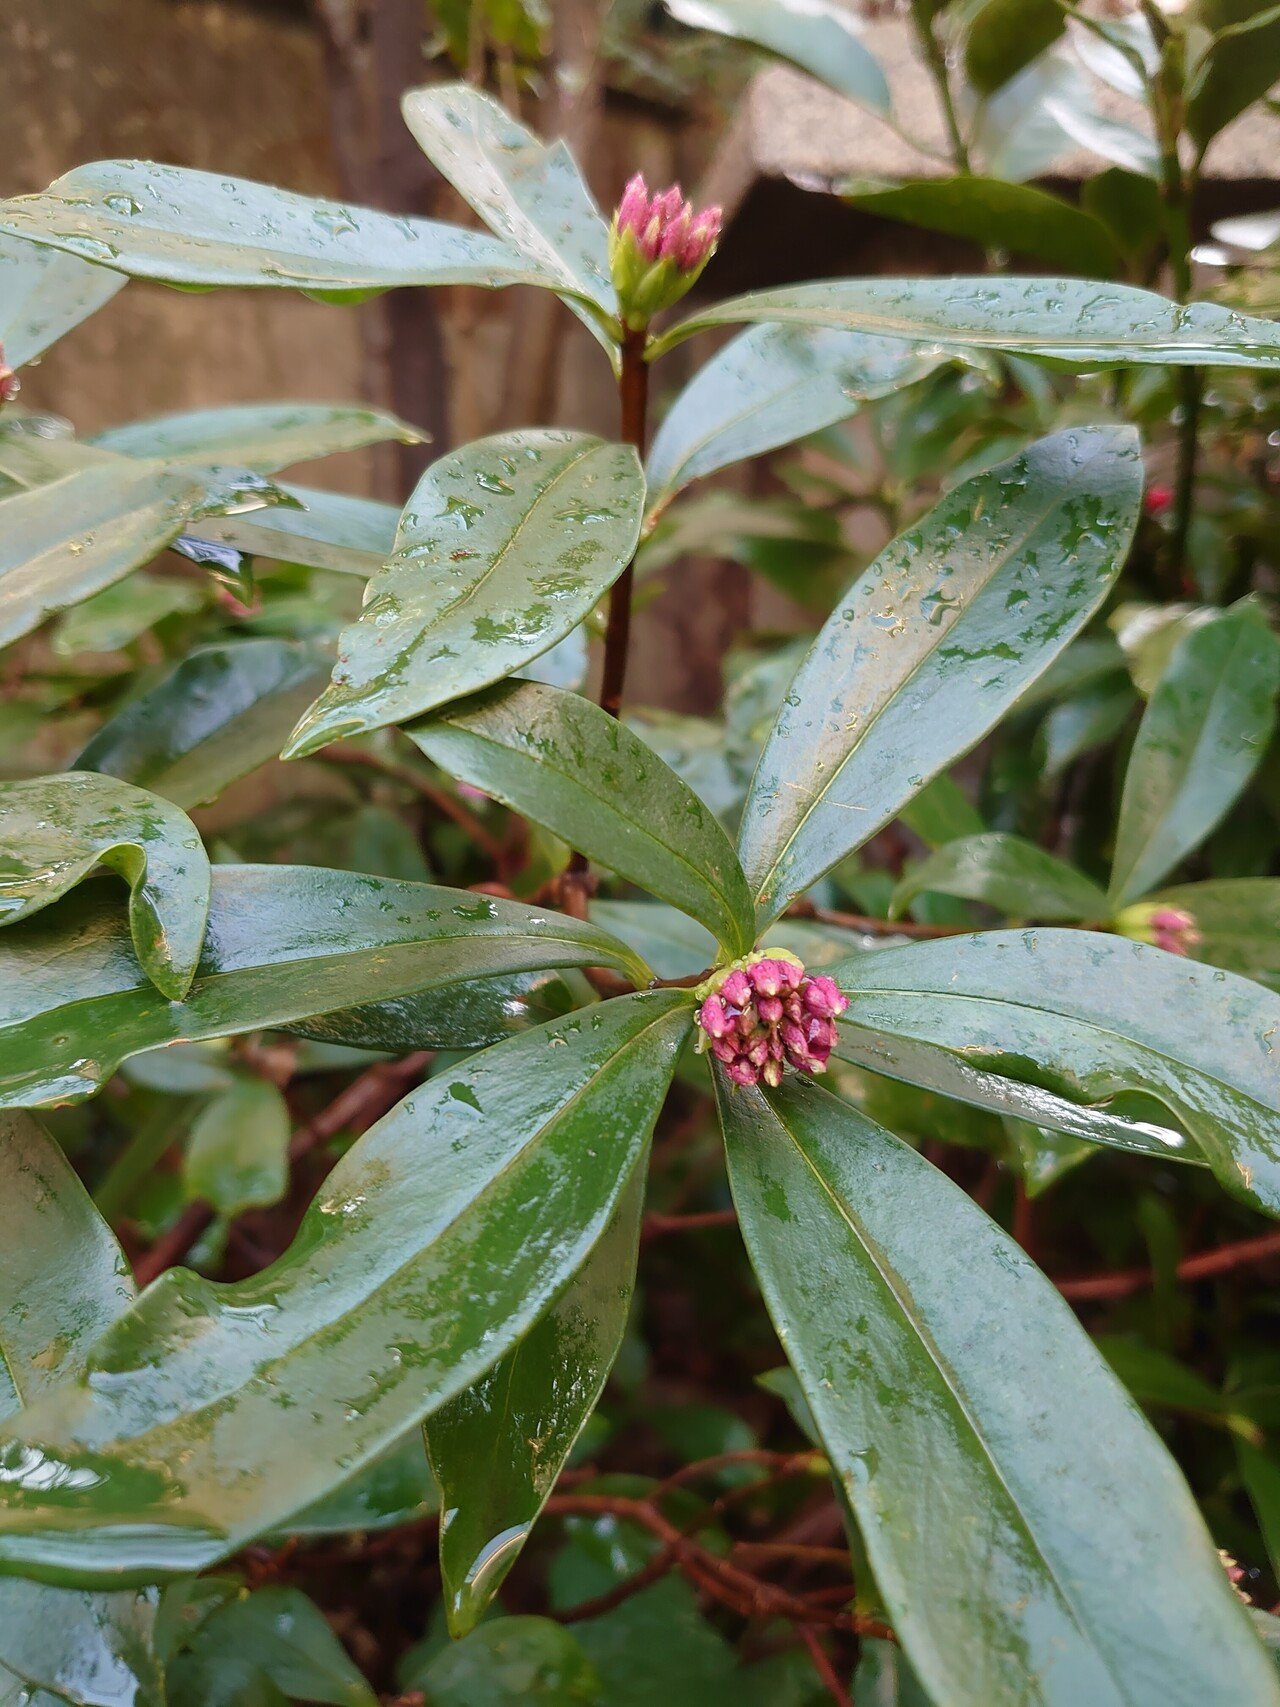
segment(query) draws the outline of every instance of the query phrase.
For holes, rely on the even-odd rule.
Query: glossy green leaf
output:
[[[445,1609],[452,1635],[463,1637],[478,1623],[519,1555],[575,1443],[598,1401],[626,1329],[635,1274],[645,1184],[643,1156],[624,1192],[614,1222],[551,1310],[474,1386],[440,1409],[425,1427],[427,1447],[444,1514],[440,1534],[440,1558]]]
[[[1155,1098],[1190,1135],[1222,1184],[1238,1197],[1273,1214],[1280,1212],[1280,1086],[1275,1065],[1280,1026],[1280,997],[1249,980],[1200,966],[1155,948],[1096,933],[1047,929],[995,932],[923,942],[853,959],[833,974],[851,999],[845,1018],[851,1031],[923,1043],[969,1073],[997,1076],[1018,1087],[1039,1088],[1086,1109],[1136,1090]],[[1028,1109],[1011,1109],[1043,1124],[1069,1129]],[[909,1064],[892,1075],[930,1083]],[[1074,1135],[1103,1141],[1101,1134],[1081,1127]],[[1166,1133],[1172,1155],[1180,1140]],[[967,1095],[942,1083],[947,1094]]]
[[[1280,1462],[1276,1457],[1238,1438],[1235,1445],[1242,1478],[1261,1530],[1273,1573],[1280,1569]]]
[[[400,512],[395,506],[379,501],[284,484],[280,488],[297,506],[267,508],[242,515],[231,515],[202,519],[192,531],[200,538],[222,543],[250,554],[342,573],[356,574],[368,579],[380,569],[394,551]]]
[[[708,971],[716,958],[716,944],[713,935],[690,918],[673,908],[649,902],[597,899],[590,902],[591,917],[642,955],[661,978],[679,978]]]
[[[101,432],[87,442],[129,457],[158,458],[177,465],[227,464],[268,473],[295,463],[396,439],[403,443],[421,442],[422,434],[396,417],[379,410],[340,405],[299,403],[239,405],[177,413],[130,423]]]
[[[891,108],[891,92],[881,67],[859,38],[860,22],[858,16],[832,0],[666,0],[667,10],[682,23],[749,42],[813,75],[832,89],[876,113],[887,116]]]
[[[947,843],[911,868],[894,889],[890,916],[900,916],[916,896],[931,891],[985,903],[1013,918],[1054,921],[1098,920],[1109,916],[1105,893],[1076,868],[1021,837],[1001,832],[987,832]]]
[[[418,715],[509,675],[565,637],[584,618],[629,562],[637,542],[644,497],[643,478],[634,449],[580,433],[539,430],[502,434],[470,444],[427,469],[401,519],[394,556],[367,586],[360,620],[343,631],[333,683],[298,724],[285,756],[302,757],[333,740]]]
[[[242,179],[147,161],[107,160],[77,167],[41,192],[0,202],[0,231],[40,242],[118,272],[180,285],[288,287],[318,294],[364,292],[410,285],[476,284],[489,287],[550,282],[497,239],[463,228],[305,196]]]
[[[504,979],[515,973],[559,965],[612,967],[645,984],[649,973],[634,953],[604,931],[561,915],[464,891],[306,867],[244,865],[214,868],[206,943],[195,981],[183,1003],[163,1000],[139,969],[111,886],[92,884],[37,917],[0,932],[0,1106],[26,1106],[91,1096],[130,1055],[166,1044],[302,1023],[311,1032],[358,1044],[366,1039],[322,1022],[340,1010],[436,993],[412,1007],[414,1040],[407,1047],[461,1047],[491,1039],[492,1011],[482,1003],[479,1036],[469,1031],[466,980]],[[385,1046],[375,1031],[367,1046]]]
[[[1195,958],[1276,986],[1280,981],[1280,878],[1247,877],[1210,880],[1165,888],[1150,897],[1153,904],[1185,910],[1193,917],[1200,939],[1189,948]]]
[[[284,1534],[292,1536],[319,1536],[344,1533],[376,1531],[421,1519],[438,1509],[437,1491],[426,1457],[421,1428],[415,1426],[350,1481],[289,1518]]]
[[[264,1079],[239,1079],[209,1102],[193,1123],[184,1159],[183,1182],[187,1198],[206,1201],[221,1215],[234,1216],[249,1208],[271,1206],[284,1196],[288,1182],[287,1152],[292,1128],[290,1112],[278,1087]]]
[[[962,837],[978,836],[985,829],[982,816],[950,774],[941,772],[915,796],[902,812],[902,821],[931,849]]]
[[[52,637],[52,648],[59,657],[72,657],[83,652],[104,652],[124,648],[168,616],[200,610],[205,602],[202,590],[188,582],[136,573],[123,582],[116,582],[64,614],[59,620]]]
[[[762,325],[743,331],[701,368],[674,401],[655,437],[646,463],[650,517],[655,517],[681,488],[722,468],[796,440],[850,416],[862,403],[891,394],[934,371],[949,359],[945,351],[919,349],[875,337],[823,329]]]
[[[871,214],[894,219],[991,248],[1004,249],[1077,274],[1111,278],[1120,270],[1120,255],[1106,227],[1091,214],[1039,188],[992,177],[972,176],[913,180],[899,184],[860,185],[857,181],[839,186],[842,198]],[[1061,21],[1055,0],[1048,0],[1049,10]]]
[[[1280,1702],[1280,1685],[1227,1581],[1192,1498],[1168,1453],[1102,1361],[1056,1289],[963,1191],[912,1149],[812,1083],[793,1079],[774,1095],[731,1087],[717,1077],[733,1190],[752,1262],[861,1534],[897,1633],[931,1697],[952,1707],[983,1707],[1013,1699],[1056,1707],[1128,1707],[1145,1700],[1199,1707],[1208,1699]]]
[[[1055,41],[1065,29],[1065,16],[1053,0],[984,0],[968,14],[964,39],[964,70],[969,81],[980,95],[989,96],[999,89]]]
[[[918,523],[886,548],[833,613],[796,674],[760,759],[740,828],[739,850],[763,918],[774,918],[822,874],[889,822],[920,788],[983,737],[1082,628],[1105,597],[1125,557],[1139,511],[1142,476],[1136,437],[1130,429],[1099,427],[1064,431],[957,486]]]
[[[1059,702],[1046,716],[1036,737],[1046,780],[1061,776],[1076,759],[1107,744],[1122,730],[1139,702],[1126,677],[1110,676]]]
[[[322,654],[300,643],[271,639],[238,641],[193,652],[168,675],[117,711],[91,739],[76,760],[76,768],[113,775],[188,808],[216,799],[226,786],[276,756],[297,718],[329,677],[330,661]]]
[[[173,1668],[179,1703],[188,1700],[193,1707],[208,1700],[203,1679],[211,1676],[216,1687],[218,1668],[228,1661],[238,1673],[260,1674],[291,1700],[332,1704],[336,1707],[376,1707],[378,1698],[345,1651],[319,1609],[298,1588],[270,1584],[227,1600],[207,1617],[196,1632],[189,1655],[184,1655]]]
[[[132,1277],[121,1250],[58,1146],[31,1116],[0,1114],[0,1248],[4,1253],[3,1287],[0,1291],[0,1416],[9,1414],[82,1371],[90,1348],[135,1296]],[[158,1707],[164,1693],[152,1642],[157,1602],[150,1592],[91,1593],[9,1578],[0,1582],[0,1701],[19,1707]]]
[[[1276,726],[1276,694],[1280,687],[1280,648],[1260,609],[1245,603],[1184,634],[1151,696],[1129,760],[1118,822],[1110,894],[1117,909],[1152,889],[1221,821],[1256,771]]]
[[[542,273],[579,300],[593,303],[601,315],[611,316],[618,310],[610,273],[607,227],[566,143],[544,144],[490,96],[464,82],[411,89],[402,97],[401,106],[406,125],[437,169],[501,239]]]
[[[148,978],[168,1000],[181,1000],[192,983],[204,938],[211,879],[209,861],[193,822],[178,807],[130,784],[88,772],[74,771],[46,777],[0,783],[0,818],[5,839],[0,854],[0,926],[25,918],[61,897],[101,863],[118,872],[130,885],[129,919],[134,949]]]
[[[149,561],[168,545],[207,501],[208,475],[164,466],[159,460],[124,463],[105,458],[0,501],[0,645],[8,644],[37,626],[48,616],[97,593]]]
[[[485,1051],[419,1089],[367,1132],[338,1163],[288,1253],[257,1277],[220,1287],[184,1270],[170,1270],[96,1346],[85,1379],[62,1384],[0,1432],[0,1459],[11,1476],[0,1491],[0,1559],[7,1569],[105,1579],[149,1578],[211,1563],[302,1509],[473,1383],[530,1331],[604,1234],[649,1138],[694,1011],[687,991],[625,996]]]
[[[938,342],[1038,357],[1069,367],[1089,368],[1152,364],[1269,367],[1280,365],[1280,325],[1206,302],[1179,305],[1152,292],[1121,285],[1099,285],[1078,280],[979,276],[967,278],[823,281],[756,292],[704,309],[653,343],[651,360],[696,332],[716,325],[768,321],[832,327],[927,344]]]
[[[126,282],[119,276],[40,244],[0,235],[0,342],[7,364],[17,368],[33,359],[109,301]]]
[[[586,699],[541,683],[505,683],[406,731],[418,747],[446,771],[546,826],[570,845],[694,917],[711,930],[733,958],[750,950],[755,936],[751,898],[729,838],[711,812],[642,739]]]
[[[573,1633],[549,1619],[529,1617],[498,1617],[480,1628],[464,1643],[452,1644],[404,1668],[401,1681],[409,1688],[420,1688],[434,1707],[598,1707],[602,1700],[600,1678]]]
[[[1186,115],[1187,131],[1202,149],[1239,114],[1268,93],[1280,77],[1280,19],[1269,0],[1197,0],[1189,14],[1193,26],[1207,30],[1216,38],[1193,80]]]

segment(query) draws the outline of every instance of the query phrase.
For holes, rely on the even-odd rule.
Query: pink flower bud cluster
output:
[[[835,1018],[847,1008],[847,999],[829,976],[809,976],[796,960],[763,956],[727,972],[697,1010],[697,1020],[716,1058],[724,1064],[728,1076],[736,1085],[780,1085],[785,1064],[810,1075],[825,1072],[836,1037]]]
[[[3,346],[0,344],[0,405],[11,402],[18,394],[20,387],[20,382],[16,374],[5,362]]]
[[[1152,943],[1169,953],[1185,955],[1202,940],[1193,915],[1181,908],[1163,907],[1153,910],[1149,922]]]
[[[694,272],[702,268],[714,250],[721,231],[722,211],[717,205],[696,213],[678,185],[651,197],[644,176],[637,172],[628,183],[617,211],[617,231],[630,231],[644,259],[650,262],[673,261],[681,272]]]

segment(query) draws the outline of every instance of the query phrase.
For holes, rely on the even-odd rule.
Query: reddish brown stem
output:
[[[734,1209],[726,1209],[679,1215],[667,1215],[652,1213],[645,1216],[642,1228],[642,1237],[645,1241],[673,1234],[735,1225],[737,1217]]]
[[[610,596],[604,648],[603,670],[599,703],[604,710],[616,718],[620,715],[628,662],[634,571],[634,559],[615,583]],[[648,332],[627,330],[622,344],[619,389],[621,412],[621,435],[624,441],[633,445],[643,459],[646,441],[649,367],[644,358]]]
[[[1216,1277],[1252,1263],[1280,1257],[1280,1233],[1271,1233],[1196,1254],[1178,1263],[1175,1273],[1179,1281],[1194,1281]],[[1136,1268],[1099,1276],[1057,1279],[1055,1283],[1062,1294],[1073,1302],[1109,1301],[1127,1296],[1154,1284],[1155,1274],[1150,1268]]]

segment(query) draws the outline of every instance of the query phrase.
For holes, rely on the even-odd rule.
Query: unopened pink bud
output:
[[[830,977],[819,975],[807,980],[803,992],[805,1006],[811,1012],[827,1019],[836,1017],[848,1008],[848,1000]]]
[[[782,1000],[776,996],[760,996],[756,1002],[756,1009],[762,1020],[769,1025],[775,1024],[783,1018],[784,1008]]]
[[[757,994],[768,997],[777,997],[785,988],[781,962],[775,959],[767,958],[757,962],[749,968],[749,976]]]
[[[20,382],[14,370],[6,364],[4,354],[3,345],[0,345],[0,405],[12,402],[20,390]]]
[[[723,1000],[736,1008],[744,1008],[751,999],[752,987],[745,971],[741,969],[735,969],[729,973],[721,985],[720,994]]]
[[[737,1060],[727,1066],[726,1071],[731,1081],[742,1086],[748,1086],[758,1084],[760,1075],[759,1070],[744,1060]]]
[[[780,1058],[771,1057],[764,1065],[761,1070],[761,1079],[772,1088],[776,1088],[781,1084],[783,1075],[783,1066]]]
[[[739,1048],[736,1039],[723,1038],[712,1041],[712,1052],[715,1057],[727,1065],[738,1058]]]
[[[811,1051],[829,1053],[837,1040],[836,1028],[830,1020],[815,1019],[810,1021],[807,1030],[807,1041]]]
[[[628,181],[618,207],[617,220],[620,229],[629,229],[637,233],[642,229],[650,216],[649,193],[643,174],[637,173]]]
[[[726,1037],[734,1028],[734,1023],[720,998],[712,994],[703,1002],[698,1013],[698,1022],[711,1038],[718,1039]]]

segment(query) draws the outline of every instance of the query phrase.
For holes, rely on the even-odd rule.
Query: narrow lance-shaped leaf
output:
[[[396,417],[380,410],[325,404],[264,404],[231,406],[178,413],[130,423],[96,434],[89,443],[130,457],[159,458],[176,465],[226,464],[267,473],[303,461],[396,439],[403,443],[419,443],[424,435]]]
[[[1221,821],[1259,766],[1276,726],[1276,693],[1280,686],[1280,648],[1262,612],[1247,602],[1184,634],[1150,698],[1129,760],[1121,805],[1111,883],[1111,898],[1117,908],[1153,889]]]
[[[479,1382],[438,1411],[425,1428],[428,1454],[440,1491],[443,1514],[439,1547],[446,1616],[453,1636],[465,1636],[481,1618],[513,1566],[605,1384],[626,1328],[635,1273],[644,1194],[645,1159],[643,1155],[626,1187],[611,1226],[556,1304]]]
[[[887,116],[891,106],[890,88],[879,64],[858,37],[860,18],[832,0],[666,0],[667,10],[682,23],[747,41],[793,64],[872,112]]]
[[[51,637],[52,650],[60,657],[73,657],[84,652],[107,652],[125,647],[169,617],[201,610],[207,601],[205,589],[192,582],[138,572],[106,588],[64,613],[58,620]]]
[[[318,294],[346,294],[414,285],[472,284],[493,287],[519,283],[548,284],[543,274],[493,237],[458,227],[300,195],[244,179],[144,161],[110,160],[79,166],[39,193],[0,202],[0,232],[29,238],[122,273],[180,285],[286,287]]]
[[[289,1251],[260,1276],[222,1287],[181,1269],[168,1272],[96,1346],[84,1379],[62,1384],[0,1434],[0,1564],[12,1570],[126,1582],[205,1566],[285,1521],[469,1386],[528,1333],[604,1235],[650,1135],[693,1013],[687,991],[625,996],[485,1051],[415,1092],[360,1139],[331,1174]]]
[[[134,949],[148,978],[168,1000],[181,1000],[191,985],[203,944],[211,883],[210,863],[194,824],[177,806],[130,784],[89,772],[74,771],[47,777],[0,783],[0,817],[4,838],[0,850],[0,926],[25,918],[61,897],[100,863],[120,873],[130,885],[129,917]]]
[[[198,538],[225,544],[250,554],[370,579],[394,552],[400,512],[394,505],[374,500],[283,484],[278,489],[294,502],[290,505],[204,519],[192,530]]]
[[[124,286],[124,278],[42,244],[0,235],[0,341],[8,366],[19,367],[34,358],[109,301]]]
[[[129,1305],[135,1295],[132,1276],[120,1248],[57,1144],[31,1116],[0,1114],[0,1248],[4,1253],[3,1285],[0,1289],[0,1416],[9,1416],[65,1381],[81,1377],[91,1347]],[[0,1700],[40,1707],[146,1707],[162,1699],[160,1672],[152,1641],[156,1604],[153,1592],[91,1593],[11,1578],[0,1581]]]
[[[1077,1105],[1104,1105],[1125,1091],[1145,1092],[1167,1107],[1194,1140],[1225,1189],[1271,1214],[1280,1212],[1280,998],[1254,982],[1192,963],[1156,948],[1097,933],[1049,930],[992,932],[920,943],[850,960],[832,974],[851,999],[845,1018],[852,1031],[920,1041],[970,1070],[1005,1078],[1014,1087],[1041,1087]],[[929,1076],[907,1068],[893,1074],[929,1086]]]
[[[649,353],[652,360],[697,331],[721,324],[771,321],[832,327],[921,343],[943,342],[1038,357],[1069,367],[1088,368],[1150,364],[1267,367],[1280,366],[1280,325],[1208,303],[1179,304],[1149,291],[1121,285],[1101,285],[1077,280],[979,276],[944,279],[882,279],[823,281],[756,292],[704,309],[655,341]]]
[[[589,325],[618,312],[610,274],[607,227],[566,143],[545,144],[488,95],[463,82],[408,90],[400,102],[406,125],[433,164],[499,237],[549,279],[554,279],[579,302],[593,304],[597,313],[585,315]]]
[[[922,1156],[819,1087],[793,1079],[773,1095],[730,1087],[716,1075],[733,1191],[752,1262],[842,1488],[849,1500],[895,1629],[931,1697],[952,1707],[985,1707],[1008,1699],[1049,1707],[1130,1707],[1148,1700],[1197,1707],[1210,1700],[1280,1703],[1280,1683],[1250,1628],[1191,1497],[1167,1451],[1095,1350],[1060,1295],[1009,1237]]]
[[[585,698],[538,682],[506,683],[406,731],[418,747],[446,771],[541,823],[575,848],[694,917],[711,930],[732,957],[748,952],[754,939],[752,900],[732,845],[719,822],[693,791],[673,773],[642,739]]]
[[[892,393],[931,373],[950,359],[945,351],[921,349],[879,338],[824,329],[760,325],[741,333],[701,368],[672,404],[656,435],[647,460],[648,514],[654,519],[681,488],[724,467],[808,435],[851,415],[863,403]]]
[[[518,1007],[504,1025],[511,975],[556,966],[610,966],[643,985],[650,977],[642,960],[604,930],[554,913],[460,890],[305,867],[243,865],[214,868],[206,943],[195,981],[183,1003],[165,1001],[148,983],[137,963],[112,892],[93,883],[37,917],[0,932],[0,1106],[30,1106],[92,1095],[130,1055],[166,1044],[302,1023],[339,1041],[366,1041],[318,1023],[324,1016],[370,1004],[393,1008],[398,998],[436,993],[414,1009],[411,1047],[469,1047],[505,1034],[521,1017]],[[476,1001],[487,980],[495,984],[495,1002]]]
[[[343,630],[332,684],[299,723],[284,755],[299,758],[339,738],[410,718],[509,675],[565,637],[585,617],[630,561],[638,539],[645,490],[635,449],[580,433],[540,430],[502,434],[476,442],[434,464],[422,477],[401,519],[395,554],[365,590],[365,606],[357,623]]]
[[[986,903],[1015,918],[1052,921],[1097,920],[1109,916],[1105,893],[1076,868],[1019,836],[991,831],[948,842],[911,868],[894,888],[890,912],[898,917],[918,895],[930,891]]]
[[[193,652],[168,675],[122,707],[96,733],[76,759],[76,768],[116,776],[187,808],[214,800],[226,786],[276,756],[301,711],[310,703],[328,678],[331,660],[308,646],[275,639],[241,641]]]
[[[1142,478],[1135,434],[1127,428],[1095,427],[1061,432],[956,487],[917,524],[887,547],[833,613],[796,674],[761,756],[739,832],[740,855],[763,917],[774,918],[823,873],[890,821],[919,789],[985,735],[1097,611],[1125,557],[1139,511]]]

